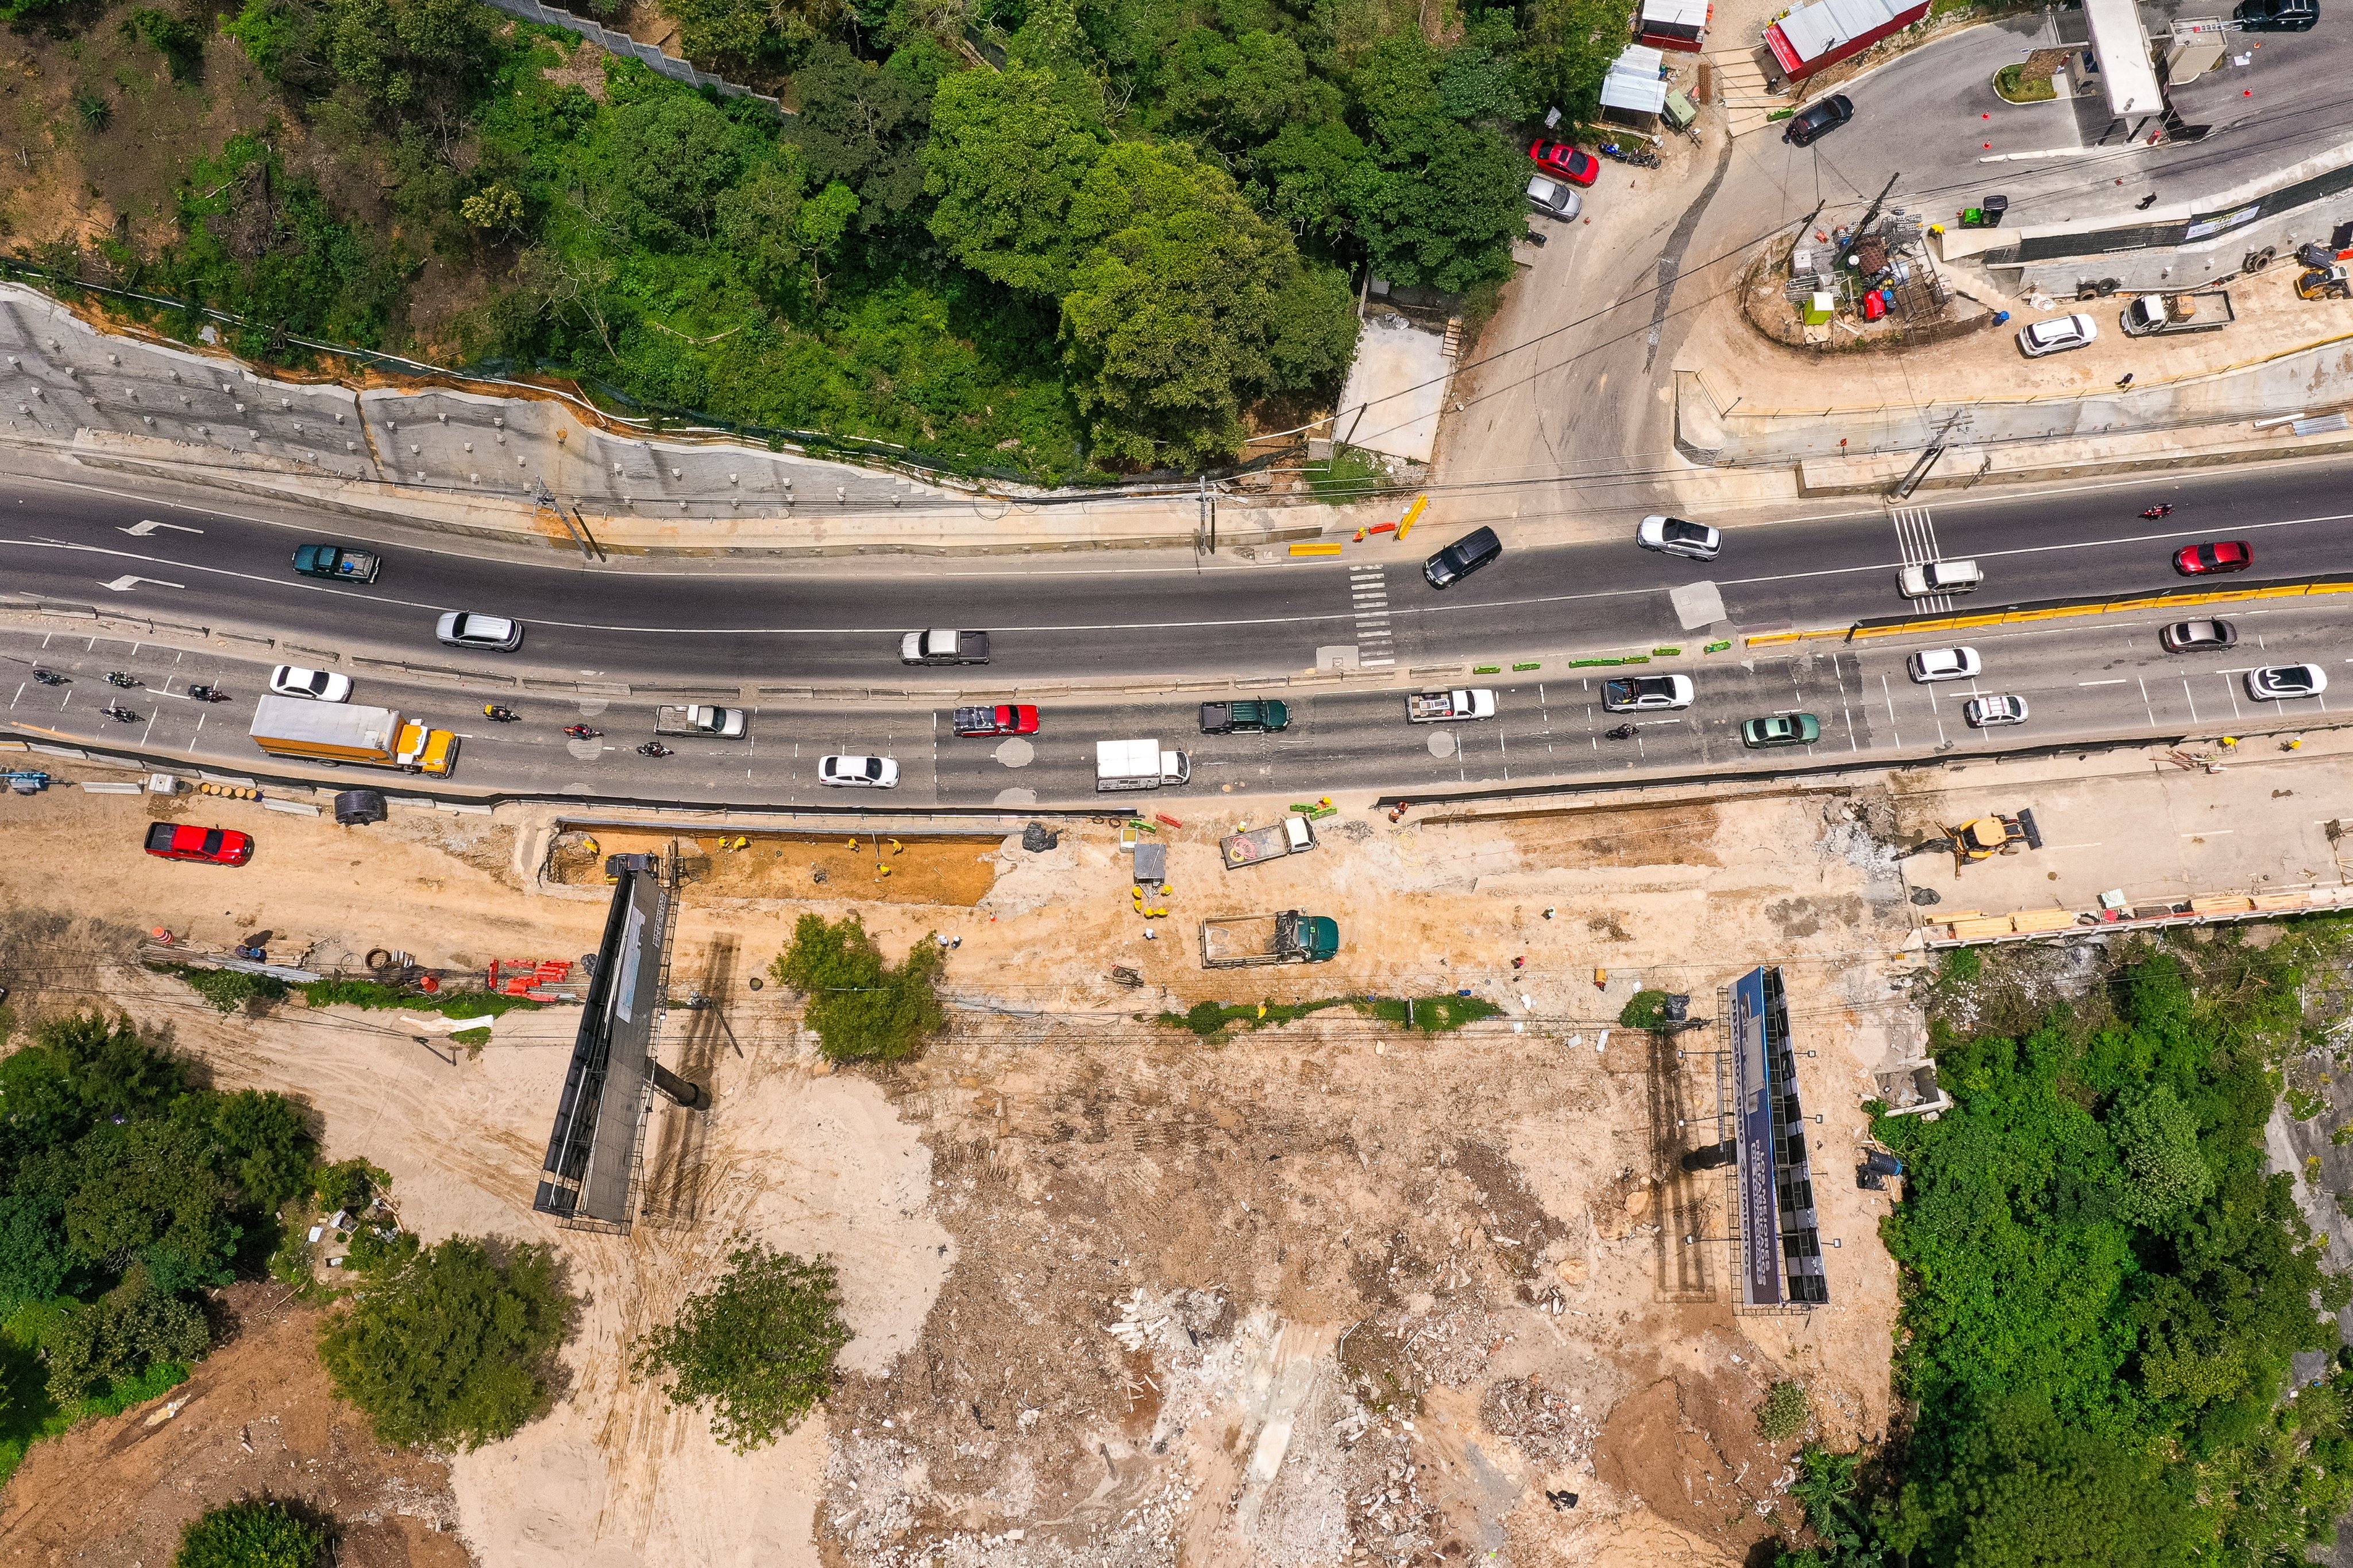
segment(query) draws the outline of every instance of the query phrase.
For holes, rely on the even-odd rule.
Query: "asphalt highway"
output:
[[[47,602],[262,633],[353,653],[485,674],[723,687],[797,683],[968,690],[1054,682],[1286,674],[1317,666],[1319,649],[1345,648],[1372,668],[1498,663],[1625,650],[1780,625],[1827,626],[1905,610],[1894,587],[1898,564],[1931,554],[1978,559],[1988,576],[1973,605],[2179,586],[2169,556],[2182,543],[2226,536],[2251,541],[2260,578],[2353,571],[2347,465],[2299,464],[1995,499],[1931,499],[1897,515],[1864,510],[1735,528],[1715,563],[1688,563],[1618,542],[1507,549],[1499,562],[1442,594],[1423,583],[1419,563],[1445,534],[1352,548],[1344,558],[1039,572],[1023,566],[940,563],[912,573],[843,561],[754,572],[718,560],[662,571],[602,571],[553,552],[543,562],[490,558],[447,536],[406,536],[343,518],[300,529],[239,513],[233,501],[203,508],[23,479],[0,479],[0,582],[17,603]],[[901,632],[934,624],[992,631],[995,662],[985,671],[907,669],[895,658]],[[293,576],[290,549],[308,537],[379,548],[387,563],[374,587],[346,587]],[[446,608],[513,616],[529,628],[520,651],[495,655],[440,647],[432,622]],[[1712,584],[1723,607],[1685,600],[1680,615],[1671,591]],[[2157,499],[2177,507],[2159,523],[2136,514]]]
[[[1194,812],[1221,797],[1302,799],[1359,789],[1416,797],[1525,783],[1624,781],[1777,767],[1990,754],[2009,747],[2160,736],[2255,732],[2327,721],[2353,705],[2353,605],[2336,595],[2221,606],[2241,637],[2229,651],[2177,657],[2157,645],[2160,617],[2117,615],[1967,633],[1986,668],[1978,679],[1926,686],[1910,681],[1904,660],[1928,637],[1813,642],[1755,656],[1688,657],[1668,667],[1692,674],[1697,700],[1685,710],[1638,714],[1632,740],[1607,738],[1628,717],[1602,710],[1599,671],[1493,678],[1500,710],[1493,721],[1428,726],[1406,722],[1403,689],[1290,689],[1293,726],[1282,735],[1199,736],[1193,701],[1163,696],[1124,703],[1045,698],[1034,738],[958,739],[944,710],[918,703],[772,702],[754,706],[748,736],[734,742],[673,740],[673,757],[644,759],[633,748],[651,734],[651,700],[534,694],[455,680],[394,680],[362,671],[353,698],[459,731],[463,739],[454,784],[477,791],[756,805],[897,809],[1111,805]],[[402,793],[406,775],[359,767],[321,771],[264,758],[246,733],[267,663],[112,637],[0,631],[0,722],[28,739],[123,747],[195,771],[305,775],[334,787],[375,786]],[[1191,784],[1160,791],[1097,796],[1092,775],[1094,742],[1148,735],[1191,756]],[[824,788],[814,781],[818,756],[833,752],[885,753],[900,762],[902,784],[890,792]],[[2314,700],[2259,703],[2246,690],[2251,667],[2316,662],[2337,683]],[[1822,734],[1815,745],[1760,752],[1741,744],[1744,720],[1792,711],[1815,714]],[[2023,696],[2031,710],[2026,724],[1995,731],[1969,728],[1962,705],[1984,693]],[[494,725],[480,710],[489,698],[517,709],[521,722]],[[222,689],[230,700],[205,706],[185,695],[196,680]],[[102,680],[106,669],[128,670],[143,685],[121,692]],[[36,664],[69,677],[60,688],[30,680]],[[567,741],[562,727],[585,722],[604,735]],[[124,724],[98,711],[112,700],[137,717]]]

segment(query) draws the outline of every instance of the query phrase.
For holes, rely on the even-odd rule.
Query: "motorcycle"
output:
[[[121,689],[128,689],[138,688],[142,683],[135,678],[126,673],[119,671],[108,671],[103,678],[110,684]]]
[[[31,673],[33,679],[37,683],[47,686],[56,687],[69,683],[69,679],[47,669],[36,668]]]
[[[601,737],[603,731],[583,725],[573,725],[565,727],[563,733],[569,738],[578,740],[588,740]]]
[[[2158,520],[2169,515],[2173,509],[2168,503],[2143,510],[2140,515],[2144,520]]]
[[[521,716],[511,709],[500,705],[485,704],[483,710],[485,716],[496,721],[502,722],[519,721]]]
[[[665,757],[673,754],[672,750],[658,742],[649,742],[636,748],[639,754],[654,758]]]
[[[203,684],[192,684],[188,689],[186,695],[192,700],[208,704],[215,702],[227,700],[227,696],[210,685]]]
[[[1634,723],[1626,723],[1604,731],[1605,738],[1615,740],[1626,740],[1635,738],[1639,729]]]
[[[109,718],[126,723],[136,723],[141,721],[141,715],[118,704],[111,703],[100,709],[100,712]]]
[[[1605,157],[1634,166],[1655,168],[1661,165],[1661,159],[1656,152],[1646,148],[1630,151],[1621,147],[1613,141],[1601,143],[1599,150]]]

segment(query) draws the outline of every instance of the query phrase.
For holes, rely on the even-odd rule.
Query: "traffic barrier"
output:
[[[1294,557],[1339,555],[1343,551],[1343,545],[1338,542],[1294,542],[1289,546],[1289,553]]]
[[[1511,668],[1514,673],[1537,670],[1541,668],[1541,661],[1521,661],[1513,663]]]
[[[2023,602],[1970,614],[1878,617],[1859,621],[1847,628],[1766,635],[1746,639],[1751,647],[1818,637],[1841,636],[1851,641],[1874,637],[1962,630],[2085,616],[2176,609],[2353,591],[2353,575],[2333,575],[2297,582],[2253,583],[2229,587],[2186,589],[2120,597],[2093,597]]]
[[[1401,542],[1408,537],[1416,521],[1427,507],[1428,498],[1426,494],[1417,496],[1397,527],[1397,537]]]

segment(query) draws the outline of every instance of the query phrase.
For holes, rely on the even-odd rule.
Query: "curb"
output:
[[[1870,637],[1970,629],[2116,613],[2129,613],[2353,592],[2353,575],[2316,578],[2307,582],[2252,584],[2240,588],[2137,595],[2127,599],[2027,601],[1983,614],[1869,618],[1841,627],[1783,630],[1748,635],[1741,640],[1747,648],[1779,647],[1801,641],[1837,637],[1850,643]]]

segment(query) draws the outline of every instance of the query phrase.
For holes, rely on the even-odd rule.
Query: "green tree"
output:
[[[930,941],[918,942],[902,965],[889,967],[857,914],[831,923],[813,913],[799,917],[792,943],[770,966],[774,978],[808,994],[805,1016],[828,1058],[895,1060],[911,1053],[945,1025],[945,1016],[934,992],[941,962],[938,947]]]
[[[320,1352],[337,1392],[368,1415],[379,1439],[390,1444],[460,1445],[470,1449],[511,1435],[545,1406],[550,1360],[565,1334],[571,1301],[558,1286],[553,1257],[543,1247],[522,1244],[496,1258],[480,1240],[457,1237],[427,1249],[406,1242],[364,1276],[364,1289],[328,1321],[321,1338]]]
[[[160,1363],[194,1362],[210,1347],[209,1329],[202,1310],[159,1289],[142,1266],[133,1263],[120,1284],[90,1305],[70,1307],[45,1336],[42,1349],[48,1364],[48,1392],[53,1402],[64,1406],[136,1377]]]
[[[50,1192],[19,1190],[0,1197],[0,1320],[26,1303],[46,1300],[60,1293],[76,1260],[64,1232],[62,1203]]]
[[[840,0],[670,0],[671,11],[680,24],[682,46],[689,58],[702,62],[757,67],[791,63],[820,39],[828,36],[846,16]]]
[[[1537,0],[1529,9],[1521,63],[1535,93],[1551,107],[1558,107],[1571,123],[1591,121],[1599,112],[1599,93],[1611,61],[1622,51],[1628,37],[1631,7],[1623,0]]]
[[[1082,184],[1105,148],[1099,121],[1080,95],[1051,70],[1014,68],[1002,72],[965,71],[942,80],[932,110],[932,135],[923,151],[924,190],[938,199],[930,220],[931,231],[962,265],[1009,288],[1060,297],[1067,289],[1076,256],[1066,219]]]
[[[2119,1205],[2126,1218],[2152,1228],[2198,1207],[2213,1189],[2213,1178],[2200,1150],[2195,1117],[2168,1084],[2158,1082],[2122,1097],[2107,1120],[2122,1158],[2125,1184]]]
[[[141,37],[164,56],[173,80],[190,80],[201,73],[205,31],[183,16],[152,7],[134,10],[121,25],[126,35]]]
[[[817,183],[847,184],[859,200],[858,228],[865,234],[911,220],[923,192],[923,148],[928,134],[937,59],[954,58],[927,36],[896,52],[886,66],[860,59],[837,42],[818,45],[793,79],[798,110],[783,132]]]
[[[613,154],[640,235],[659,246],[674,246],[686,239],[710,239],[717,206],[743,171],[745,149],[742,130],[700,95],[684,92],[663,92],[621,107],[613,119]]]
[[[284,1504],[274,1500],[248,1499],[215,1508],[185,1525],[171,1568],[315,1568],[329,1544],[328,1531],[293,1514]]]
[[[669,1398],[677,1405],[711,1404],[712,1436],[743,1454],[789,1432],[825,1396],[835,1359],[852,1336],[842,1320],[835,1270],[826,1260],[807,1261],[756,1245],[731,1253],[730,1272],[710,1293],[689,1296],[673,1323],[655,1330],[638,1342],[634,1361],[638,1376],[669,1380]]]
[[[242,1227],[232,1215],[234,1193],[215,1168],[212,1149],[199,1130],[177,1119],[134,1121],[121,1127],[101,1126],[74,1148],[80,1179],[63,1207],[66,1233],[76,1256],[113,1270],[141,1258],[164,1290],[227,1283]]]

